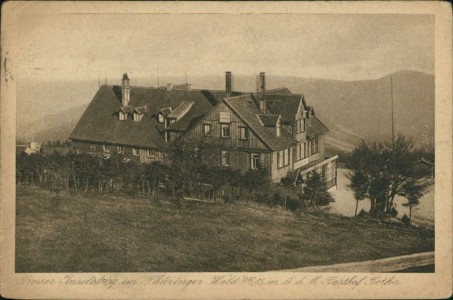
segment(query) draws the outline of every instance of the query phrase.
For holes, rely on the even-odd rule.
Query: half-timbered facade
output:
[[[177,139],[202,140],[211,146],[209,161],[211,165],[230,167],[243,171],[263,167],[267,168],[270,180],[278,182],[285,177],[291,178],[295,184],[303,183],[307,173],[313,170],[321,173],[329,188],[336,185],[336,157],[325,157],[325,135],[328,130],[316,116],[312,107],[307,105],[303,95],[293,94],[286,88],[282,88],[266,91],[265,74],[260,72],[256,93],[234,92],[233,79],[231,72],[226,72],[225,91],[202,90],[194,89],[189,84],[152,88],[130,86],[128,75],[124,74],[121,86],[101,86],[99,90],[69,137],[80,151],[108,157],[114,152],[124,156],[124,159],[147,163],[155,161],[165,162],[164,149]]]

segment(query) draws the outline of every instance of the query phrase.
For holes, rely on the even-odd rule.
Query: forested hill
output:
[[[346,142],[352,142],[360,137],[372,140],[387,138],[391,136],[391,77],[393,82],[395,132],[405,134],[413,138],[417,146],[427,150],[434,146],[434,75],[410,71],[402,71],[375,80],[355,81],[311,80],[302,79],[287,86],[291,91],[303,93],[309,103],[315,107],[315,111],[324,123],[331,129],[328,141],[331,146],[344,147]]]
[[[312,79],[293,77],[267,76],[267,89],[286,86],[294,93],[303,93],[309,105],[313,105],[318,116],[330,129],[327,139],[329,148],[345,151],[350,151],[360,139],[376,140],[391,137],[391,99],[390,76],[393,81],[394,111],[396,133],[405,133],[413,138],[417,146],[427,150],[433,148],[434,142],[434,76],[414,71],[402,71],[374,80],[350,81]],[[20,81],[17,86],[17,138],[27,141],[34,140],[39,142],[56,139],[65,140],[98,89],[97,81],[62,81],[58,82],[32,81]],[[213,77],[188,77],[194,88],[203,88],[220,89],[224,88],[224,77],[220,75]],[[253,76],[235,76],[235,90],[253,91],[255,84]],[[131,83],[138,85],[153,85],[155,80],[131,77]],[[184,81],[183,77],[161,78],[162,85],[168,82],[179,83]]]

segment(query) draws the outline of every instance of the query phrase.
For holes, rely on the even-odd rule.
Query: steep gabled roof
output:
[[[182,101],[179,106],[174,109],[169,115],[168,113],[168,118],[180,119],[181,118],[190,110],[194,103],[193,101]]]
[[[147,112],[148,112],[147,107],[146,105],[138,107],[137,106],[134,110],[134,112],[136,112],[138,114],[143,114]]]
[[[100,88],[70,135],[70,139],[75,140],[136,146],[136,147],[157,148],[161,147],[165,144],[164,137],[162,133],[162,124],[158,123],[156,116],[161,109],[171,107],[177,107],[184,101],[189,101],[194,103],[182,119],[175,123],[174,125],[181,122],[180,126],[183,128],[193,124],[194,121],[210,111],[213,106],[217,104],[223,94],[217,92],[213,93],[206,90],[178,91],[168,91],[160,89],[137,87],[131,87],[130,96],[130,107],[141,107],[146,105],[148,111],[144,113],[143,117],[138,123],[131,120],[119,120],[118,115],[118,111],[121,105],[121,87],[103,85]]]
[[[266,94],[269,95],[290,95],[292,94],[290,90],[288,88],[284,87],[278,87],[280,88],[271,89],[266,91]]]
[[[243,95],[241,96],[226,98],[225,97],[224,102],[230,109],[236,113],[239,117],[258,137],[272,151],[280,150],[290,146],[296,144],[297,142],[288,131],[284,128],[281,129],[281,133],[279,137],[277,137],[275,128],[263,126],[258,115],[261,115],[261,111],[257,108],[251,95]]]
[[[280,116],[278,115],[270,115],[261,114],[257,115],[262,125],[266,127],[275,127]]]
[[[160,113],[165,116],[166,116],[172,112],[172,108],[170,107],[165,107],[160,109],[159,109],[158,113]]]
[[[318,136],[329,131],[327,127],[314,115],[312,115],[309,122],[307,122],[307,137],[311,138],[317,136]]]
[[[185,84],[178,84],[172,85],[172,89],[175,90],[184,90],[188,91],[191,86],[191,84],[187,83],[183,83]]]
[[[295,119],[303,96],[299,94],[294,94],[290,95],[266,95],[266,107],[269,112],[273,114],[281,114],[283,122],[293,122]]]
[[[134,108],[131,106],[130,105],[126,106],[120,107],[119,111],[120,111],[126,114],[130,113],[134,111]]]

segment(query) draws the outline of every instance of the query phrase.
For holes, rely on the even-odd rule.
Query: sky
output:
[[[215,75],[223,76],[225,71],[231,71],[235,74],[250,75],[265,71],[268,76],[290,76],[347,80],[374,79],[399,70],[414,70],[434,74],[434,15],[371,14],[170,14],[37,14],[18,21],[18,78],[68,79],[72,80],[120,77],[120,73],[127,72],[132,77],[145,77],[183,75],[187,72],[188,76]]]

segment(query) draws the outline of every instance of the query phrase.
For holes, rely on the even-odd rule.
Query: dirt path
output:
[[[279,270],[282,272],[358,272],[369,272],[380,273],[393,272],[421,266],[434,265],[434,252],[425,252],[423,253],[419,253],[376,260],[338,264],[323,266],[312,266],[286,270]]]

